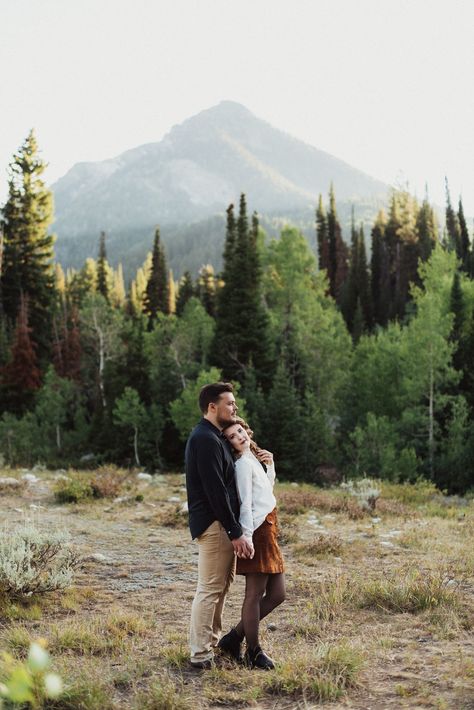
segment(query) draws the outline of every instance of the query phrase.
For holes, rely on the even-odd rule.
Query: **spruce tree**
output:
[[[227,212],[227,230],[224,254],[223,285],[219,291],[216,320],[215,345],[213,349],[215,363],[222,368],[225,377],[243,381],[246,369],[252,362],[255,369],[258,383],[265,387],[270,385],[272,369],[272,350],[270,338],[268,317],[262,295],[260,256],[258,244],[258,219],[253,215],[251,229],[249,229],[245,196],[241,194],[238,219],[236,224],[231,206]]]
[[[149,318],[149,329],[151,330],[158,313],[160,312],[165,314],[169,314],[169,297],[168,272],[164,250],[160,240],[160,231],[157,226],[155,233],[152,256],[151,270],[147,284],[144,302],[144,310]]]
[[[328,272],[330,287],[330,293],[339,305],[343,296],[343,286],[346,280],[348,272],[348,250],[346,245],[343,240],[341,227],[338,219],[334,189],[331,183],[330,194],[330,204],[327,219],[328,231],[329,259]]]
[[[12,346],[10,361],[0,370],[0,379],[2,394],[2,407],[17,414],[23,413],[32,403],[34,394],[39,388],[41,383],[40,376],[40,371],[37,364],[36,345],[31,338],[32,329],[28,326],[28,299],[22,297]]]
[[[97,263],[97,290],[104,298],[109,303],[108,267],[106,248],[106,235],[103,230],[100,235],[99,244],[99,251]]]
[[[458,212],[457,214],[460,236],[460,255],[463,271],[466,273],[470,273],[470,239],[463,208],[462,199],[459,198]]]
[[[329,249],[328,226],[327,218],[321,194],[319,196],[318,206],[316,212],[316,231],[318,250],[318,261],[319,269],[321,270],[325,269],[329,275]]]
[[[176,300],[176,315],[181,316],[183,312],[185,306],[189,299],[195,295],[195,292],[193,282],[191,275],[189,271],[185,271],[179,282],[178,294]]]
[[[448,249],[455,251],[459,259],[462,259],[461,233],[457,214],[453,208],[451,202],[448,181],[445,177],[446,201],[445,217],[446,225],[446,237]]]
[[[374,323],[380,325],[385,325],[388,320],[388,288],[389,284],[388,257],[386,243],[384,238],[386,225],[386,218],[382,209],[377,216],[377,217],[371,232],[371,290],[373,315]]]
[[[197,283],[197,295],[209,316],[215,317],[216,311],[216,279],[213,266],[210,264],[202,266],[199,271]]]
[[[28,299],[29,309],[29,321],[34,340],[38,346],[38,355],[44,360],[49,352],[53,305],[56,297],[53,261],[53,250],[54,238],[48,231],[53,218],[53,206],[52,193],[46,188],[42,178],[46,165],[39,155],[35,136],[32,130],[23,144],[14,156],[9,169],[8,197],[1,214],[1,225],[4,236],[0,291],[3,311],[12,328],[18,316],[22,297]]]
[[[435,215],[433,209],[429,203],[427,195],[425,197],[417,215],[416,228],[418,235],[418,246],[419,256],[422,261],[426,261],[430,256],[438,240],[436,216]]]

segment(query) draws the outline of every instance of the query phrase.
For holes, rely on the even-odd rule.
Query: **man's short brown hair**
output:
[[[225,392],[233,392],[233,384],[226,382],[218,382],[214,383],[208,384],[201,388],[199,396],[199,406],[202,413],[206,414],[210,403],[217,403],[221,395]]]

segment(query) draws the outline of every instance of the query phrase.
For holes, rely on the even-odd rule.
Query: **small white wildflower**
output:
[[[62,680],[59,675],[54,673],[50,673],[45,676],[44,681],[45,690],[46,694],[49,698],[56,698],[62,694],[63,688],[63,684]]]
[[[39,643],[33,642],[30,647],[28,657],[28,664],[32,671],[41,671],[45,670],[49,663],[49,654]]]

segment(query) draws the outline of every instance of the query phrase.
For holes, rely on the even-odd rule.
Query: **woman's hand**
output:
[[[261,449],[259,449],[257,453],[257,457],[260,462],[265,464],[269,466],[273,464],[273,454],[267,450]]]

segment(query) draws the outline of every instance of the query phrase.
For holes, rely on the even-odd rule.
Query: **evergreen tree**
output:
[[[342,238],[342,231],[337,215],[335,195],[332,183],[329,196],[330,201],[327,219],[329,254],[328,274],[330,287],[330,293],[339,305],[343,296],[343,286],[346,280],[348,272],[348,249]]]
[[[436,218],[433,209],[429,203],[426,195],[417,216],[416,225],[416,230],[418,235],[419,247],[419,257],[424,261],[428,260],[438,240],[438,233]]]
[[[318,261],[319,269],[321,270],[325,269],[329,275],[329,248],[328,225],[327,217],[323,203],[322,195],[320,193],[319,197],[318,206],[316,212],[316,230],[318,250]]]
[[[197,295],[206,311],[211,317],[215,317],[216,311],[216,279],[213,266],[209,264],[202,266],[199,271],[197,283]]]
[[[195,295],[193,282],[191,275],[189,271],[185,271],[179,283],[178,293],[176,301],[176,315],[179,316],[183,313],[184,308],[189,299]]]
[[[144,309],[149,318],[149,329],[152,329],[155,320],[158,312],[169,314],[169,297],[168,274],[164,249],[160,241],[160,232],[157,226],[155,233],[152,256],[151,272],[147,283],[144,304]]]
[[[453,208],[451,202],[448,181],[445,177],[446,201],[445,217],[446,225],[446,237],[448,249],[455,251],[459,259],[462,259],[461,233],[457,214]]]
[[[15,413],[23,413],[32,402],[34,393],[39,389],[41,383],[40,378],[40,372],[37,364],[36,345],[31,338],[31,329],[28,324],[28,299],[22,297],[12,346],[10,361],[0,370],[0,380],[2,392],[2,408]]]
[[[108,267],[106,249],[106,235],[103,230],[100,235],[99,246],[99,253],[97,263],[97,290],[108,303],[109,301]]]
[[[460,197],[457,216],[458,220],[460,236],[460,256],[462,264],[462,268],[465,273],[470,273],[470,258],[471,256],[470,239],[463,208],[462,200]]]
[[[258,245],[258,221],[255,215],[252,220],[252,226],[249,230],[245,195],[241,194],[237,225],[230,206],[227,212],[227,230],[224,256],[223,285],[219,292],[216,322],[215,346],[213,350],[216,364],[223,368],[225,378],[242,381],[247,367],[253,362],[257,375],[257,380],[265,389],[271,381],[272,367],[272,348],[270,339],[269,322],[262,296],[261,258]]]
[[[2,211],[1,223],[4,236],[0,291],[3,311],[12,326],[18,315],[22,297],[28,299],[29,321],[34,340],[38,347],[38,353],[41,358],[46,358],[49,349],[52,313],[56,295],[54,268],[52,263],[54,238],[47,232],[53,219],[53,208],[52,193],[46,188],[42,178],[46,165],[39,156],[35,135],[32,130],[10,164],[8,199]]]
[[[389,305],[389,300],[390,296],[389,291],[389,262],[387,245],[385,239],[386,218],[382,209],[377,216],[377,217],[371,232],[371,285],[372,303],[374,323],[385,326],[388,321]]]

